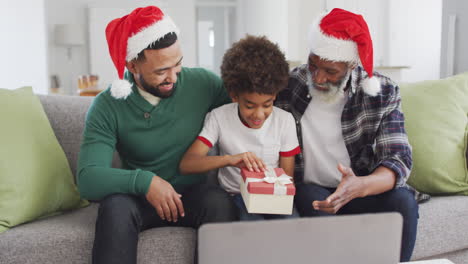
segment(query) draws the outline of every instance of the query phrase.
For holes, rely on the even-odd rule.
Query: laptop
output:
[[[345,215],[335,216],[277,220],[209,224],[203,225],[198,231],[198,264],[205,264],[235,264],[246,264],[250,263],[261,264],[291,264],[295,263],[344,264],[395,264],[399,263],[403,220],[401,215],[397,213],[379,213],[377,214]]]

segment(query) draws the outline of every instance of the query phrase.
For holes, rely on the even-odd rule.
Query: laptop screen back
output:
[[[200,264],[239,263],[273,264],[312,263],[323,263],[394,264],[399,263],[402,231],[402,216],[397,213],[382,213],[378,214],[349,215],[279,220],[209,224],[203,225],[199,230],[198,237],[198,252]]]

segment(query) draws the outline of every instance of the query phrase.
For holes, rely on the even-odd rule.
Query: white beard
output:
[[[327,91],[323,91],[316,88],[312,80],[311,72],[308,69],[307,74],[307,85],[309,89],[309,92],[312,97],[320,100],[327,103],[333,103],[340,99],[344,97],[344,90],[350,77],[352,70],[348,70],[348,71],[344,77],[337,86],[330,83],[326,83]]]

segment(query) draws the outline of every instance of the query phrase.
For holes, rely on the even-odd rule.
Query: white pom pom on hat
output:
[[[370,77],[369,79],[369,77],[363,80],[363,89],[365,93],[371,96],[375,96],[379,93],[381,89],[381,85],[379,79],[374,76]]]
[[[351,62],[362,65],[367,74],[367,78],[363,82],[363,89],[365,93],[371,96],[376,96],[381,90],[379,79],[373,76],[373,48],[372,41],[367,24],[362,16],[350,12],[339,8],[335,8],[329,13],[316,20],[309,33],[309,39],[310,51],[322,58],[332,61]]]
[[[125,99],[131,94],[132,90],[132,84],[126,80],[118,79],[117,79],[113,81],[111,87],[110,92],[113,97],[117,99]]]
[[[126,99],[132,92],[132,84],[126,80],[123,80],[126,62],[136,58],[138,54],[152,43],[160,39],[169,33],[179,34],[179,30],[170,17],[166,15],[156,6],[150,6],[142,8],[138,8],[127,15],[113,20],[106,26],[106,37],[108,44],[110,56],[117,70],[119,79],[112,82],[110,91],[112,96],[118,99]]]

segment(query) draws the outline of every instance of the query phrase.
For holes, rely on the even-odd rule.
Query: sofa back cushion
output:
[[[86,113],[94,97],[78,96],[46,95],[40,95],[39,97],[45,112],[53,129],[58,141],[63,149],[69,162],[72,173],[75,175],[77,163],[85,122]],[[114,153],[113,167],[120,168],[120,160],[117,153]]]
[[[39,100],[32,92],[31,86],[15,90],[0,89],[0,121],[2,125],[0,133],[0,232],[16,225],[86,205],[86,201],[80,199],[68,162],[56,138]]]
[[[401,85],[402,105],[406,120],[405,124],[410,142],[413,148],[413,168],[408,183],[423,193],[435,194],[459,194],[468,195],[467,145],[468,141],[468,72],[446,79]]]

